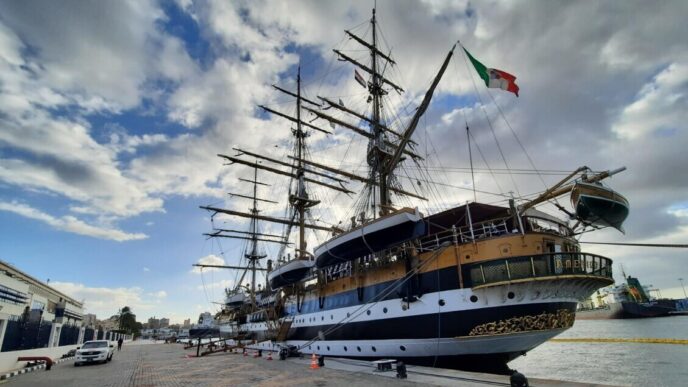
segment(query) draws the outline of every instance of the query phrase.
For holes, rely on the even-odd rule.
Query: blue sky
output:
[[[342,98],[348,106],[366,110],[365,93],[353,79],[352,67],[335,60],[331,48],[347,49],[357,58],[366,59],[343,34],[346,28],[365,35],[372,2],[241,2],[172,0],[81,3],[9,2],[0,4],[0,258],[86,302],[87,311],[106,317],[128,304],[141,318],[167,316],[178,322],[215,308],[223,286],[230,284],[235,275],[223,271],[193,273],[191,263],[223,260],[234,264],[243,244],[222,241],[222,249],[200,235],[210,230],[209,215],[197,206],[211,204],[244,209],[248,203],[228,200],[226,193],[247,191],[236,180],[248,171],[224,166],[216,153],[232,154],[231,148],[270,149],[273,156],[284,157],[290,143],[288,124],[258,112],[259,103],[291,114],[291,101],[273,91],[271,83],[293,90],[295,68],[301,63],[306,95]],[[392,95],[390,109],[418,101],[452,44],[460,39],[482,63],[517,74],[522,96],[485,90],[458,53],[438,89],[437,97],[415,136],[436,167],[466,166],[464,115],[492,167],[502,167],[489,127],[491,123],[513,168],[531,167],[491,99],[497,102],[538,168],[572,170],[584,164],[598,170],[627,165],[628,171],[610,182],[633,203],[626,236],[606,230],[589,236],[589,240],[681,243],[688,234],[685,195],[688,182],[684,149],[688,143],[688,65],[684,2],[663,2],[652,10],[643,2],[626,2],[607,7],[591,3],[546,2],[519,5],[498,2],[378,1],[378,13],[385,43],[400,64],[386,74],[409,91],[403,96]],[[668,295],[679,296],[676,267],[686,267],[681,252],[597,247],[587,250],[609,256]],[[339,128],[334,136],[312,136],[313,156],[360,172],[361,163],[352,161],[366,144]],[[529,192],[543,189],[537,179],[528,176],[514,188],[510,178],[479,175],[478,189]],[[345,197],[323,197],[322,220],[335,224],[353,203]],[[442,191],[442,200],[422,209],[426,212],[465,202],[472,196],[467,190]],[[465,174],[446,170],[436,180],[466,187],[470,182]],[[286,195],[286,181],[265,176],[274,186],[262,194],[278,198]],[[281,208],[273,205],[265,211],[279,216]],[[228,220],[233,227],[245,227],[245,222]],[[310,236],[311,246],[324,236]]]

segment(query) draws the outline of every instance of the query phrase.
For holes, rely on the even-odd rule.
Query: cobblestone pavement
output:
[[[366,374],[346,372],[324,368],[316,370],[309,369],[308,362],[281,361],[277,360],[269,361],[264,358],[243,357],[239,354],[220,353],[198,358],[186,358],[187,354],[196,353],[191,351],[184,351],[179,344],[151,344],[137,345],[133,343],[124,346],[121,352],[116,352],[112,362],[74,367],[71,361],[54,366],[51,371],[37,371],[10,379],[7,383],[13,386],[106,386],[110,387],[131,386],[149,387],[154,386],[267,386],[393,386],[416,385],[413,383]]]

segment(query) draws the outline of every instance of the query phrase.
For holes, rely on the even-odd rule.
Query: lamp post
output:
[[[684,293],[684,297],[688,299],[688,295],[686,295],[686,291],[683,283],[683,278],[678,278],[679,282],[680,282]]]

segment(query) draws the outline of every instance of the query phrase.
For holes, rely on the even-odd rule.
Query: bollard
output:
[[[515,369],[510,378],[510,386],[513,387],[529,387],[529,384],[527,378],[522,374],[517,371],[516,372]]]
[[[282,360],[286,360],[288,354],[288,350],[286,348],[282,348],[279,353],[279,359]]]
[[[322,355],[318,357],[318,365],[319,367],[323,367],[325,366],[324,359],[325,361],[325,356]]]
[[[396,365],[396,369],[397,373],[396,377],[400,379],[406,379],[407,377],[406,366],[403,361],[399,361]]]

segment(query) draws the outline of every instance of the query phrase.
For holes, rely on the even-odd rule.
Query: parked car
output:
[[[74,366],[78,366],[84,363],[92,363],[99,362],[103,363],[111,361],[114,354],[114,344],[112,344],[106,340],[86,341],[81,347],[77,347],[76,356]]]

